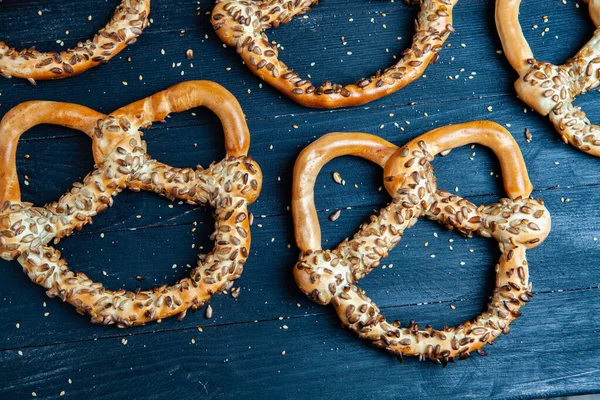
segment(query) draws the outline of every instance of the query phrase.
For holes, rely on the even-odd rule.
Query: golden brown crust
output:
[[[80,313],[91,315],[93,323],[114,324],[123,327],[142,324],[177,314],[183,317],[187,309],[198,309],[214,294],[228,289],[241,274],[250,249],[250,232],[247,206],[257,198],[262,186],[262,176],[259,166],[247,154],[249,135],[241,108],[233,96],[222,87],[210,82],[197,81],[183,83],[105,116],[73,105],[61,105],[63,114],[72,117],[88,114],[81,124],[57,117],[49,122],[62,124],[84,131],[93,138],[95,169],[56,202],[40,207],[21,202],[18,187],[0,188],[0,194],[8,193],[10,197],[0,197],[0,258],[18,260],[31,280],[45,288],[49,297],[57,296],[75,306]],[[197,205],[209,205],[215,208],[215,248],[208,254],[200,256],[197,267],[192,270],[190,276],[173,285],[132,292],[124,290],[113,291],[89,279],[85,274],[71,272],[59,252],[47,244],[52,240],[57,241],[88,224],[96,214],[108,208],[117,194],[125,188],[135,191],[145,190]],[[149,126],[153,121],[165,118],[168,113],[183,111],[201,105],[207,106],[223,119],[228,151],[226,158],[206,169],[175,168],[151,159],[146,152],[146,144],[141,138],[140,128]],[[22,114],[18,109],[6,115],[0,126],[0,142],[6,138],[14,142],[9,148],[14,149],[19,136],[32,123],[26,122],[21,129],[9,128],[20,124]],[[40,115],[51,115],[57,103],[42,102],[28,104]],[[15,176],[14,163],[5,165],[9,176]],[[43,116],[36,119],[48,122]]]
[[[9,78],[13,77],[26,78],[34,81],[39,80],[61,79],[77,75],[100,64],[105,63],[120,52],[128,45],[134,43],[143,30],[148,24],[148,16],[150,12],[150,0],[122,0],[110,21],[90,40],[80,43],[74,48],[58,52],[41,52],[34,48],[17,50],[0,41],[0,75]]]
[[[593,38],[573,57],[560,66],[536,60],[523,34],[518,19],[520,0],[496,0],[496,24],[506,57],[520,76],[515,83],[516,92],[525,103],[542,115],[548,115],[564,141],[591,155],[600,156],[600,137],[598,133],[600,127],[591,123],[581,109],[573,105],[574,98],[597,87],[600,82],[600,29],[595,31]],[[600,1],[589,0],[590,15],[596,27],[600,28]]]
[[[217,0],[212,16],[213,27],[223,42],[235,48],[251,71],[297,103],[311,108],[334,108],[361,105],[393,93],[420,77],[429,63],[437,61],[438,53],[452,30],[452,9],[458,0],[421,0],[421,11],[416,21],[416,31],[411,48],[405,50],[399,62],[381,73],[345,86],[327,81],[321,86],[316,86],[308,80],[302,78],[279,59],[277,45],[271,44],[266,35],[265,30],[289,22],[294,16],[304,14],[317,4],[319,0],[270,0],[266,1],[248,0]]]
[[[457,357],[463,358],[473,351],[483,352],[481,347],[510,330],[509,324],[520,315],[519,308],[532,297],[525,251],[540,244],[548,235],[550,228],[550,216],[542,201],[530,198],[531,187],[520,151],[511,135],[499,125],[484,120],[436,129],[399,148],[367,134],[352,133],[350,142],[336,146],[335,141],[345,142],[344,134],[340,133],[326,135],[314,142],[305,149],[295,165],[292,207],[297,243],[302,252],[294,270],[295,279],[303,292],[320,304],[333,304],[342,322],[363,337],[400,356],[409,355],[432,359],[443,364]],[[357,285],[358,280],[370,273],[401,239],[405,230],[413,225],[421,215],[468,236],[475,234],[496,239],[502,254],[496,269],[496,286],[487,311],[470,321],[455,327],[436,330],[429,326],[422,329],[413,323],[403,328],[399,322],[388,323],[375,304]],[[360,227],[352,239],[346,239],[334,250],[321,250],[320,229],[316,220],[312,192],[316,175],[325,161],[344,154],[358,155],[375,161],[384,167],[385,185],[394,200]],[[488,206],[476,206],[461,197],[438,189],[430,162],[435,154],[469,143],[478,143],[490,147],[500,159],[506,189],[510,197]],[[302,177],[302,170],[309,176]]]

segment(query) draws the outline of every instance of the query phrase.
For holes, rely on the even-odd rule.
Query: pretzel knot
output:
[[[499,335],[510,331],[509,324],[520,315],[520,309],[532,296],[525,250],[539,245],[550,231],[550,216],[542,201],[530,198],[531,187],[520,151],[510,134],[497,124],[482,121],[436,129],[399,148],[374,136],[358,133],[325,135],[306,148],[296,162],[293,198],[293,208],[296,238],[302,252],[294,270],[295,279],[303,292],[320,304],[333,304],[341,321],[361,337],[402,357],[408,355],[431,359],[444,365],[456,357],[464,358],[475,349],[483,354],[482,346],[493,341]],[[440,331],[427,326],[423,329],[413,322],[403,327],[399,322],[388,322],[377,306],[358,286],[358,281],[380,265],[381,261],[401,240],[405,230],[413,226],[422,215],[452,230],[456,230],[469,237],[475,234],[496,239],[502,254],[496,268],[496,285],[486,312],[456,327],[445,327]],[[353,238],[344,240],[335,250],[322,250],[320,246],[320,232],[313,199],[314,180],[320,169],[329,159],[346,154],[358,155],[384,166],[385,186],[393,201],[363,224]],[[491,205],[477,206],[459,196],[438,189],[431,163],[436,153],[470,143],[479,143],[492,148],[500,159],[504,174],[505,187],[510,197]]]
[[[128,45],[134,43],[148,24],[148,16],[150,12],[150,0],[122,0],[110,21],[90,40],[78,43],[76,47],[59,52],[40,52],[35,47],[27,49],[19,50],[10,47],[0,40],[0,75],[9,78],[13,77],[26,78],[35,84],[35,80],[61,79],[77,75],[99,64],[108,62],[111,58],[118,54]]]
[[[6,139],[0,150],[2,154],[13,154],[5,164],[11,165],[0,199],[4,203],[0,211],[0,256],[7,260],[17,259],[31,280],[45,288],[50,297],[57,296],[76,307],[80,313],[91,315],[93,323],[114,324],[123,327],[142,324],[177,314],[184,317],[187,309],[197,310],[213,295],[229,288],[240,276],[249,253],[250,235],[247,205],[255,201],[261,189],[262,175],[258,164],[247,155],[249,135],[241,108],[233,96],[222,87],[212,82],[197,81],[180,84],[146,99],[139,101],[105,116],[79,106],[44,102],[27,103],[10,111],[0,124],[0,138]],[[135,191],[146,190],[190,204],[215,207],[215,231],[211,238],[216,242],[213,251],[200,257],[197,265],[187,277],[170,286],[165,285],[148,290],[108,290],[82,273],[71,272],[61,254],[47,243],[57,241],[90,223],[95,215],[112,205],[114,197],[125,188]],[[26,129],[43,122],[77,127],[93,137],[93,152],[96,163],[94,170],[57,201],[41,208],[21,202],[14,167],[14,153],[18,138]],[[206,168],[175,168],[150,158],[139,129],[164,119],[169,113],[183,111],[201,105],[208,107],[221,118],[225,132],[227,155],[223,160]],[[33,114],[37,120],[24,124],[19,119]],[[69,118],[84,121],[74,126]]]
[[[516,92],[525,103],[544,116],[547,114],[564,141],[591,155],[600,156],[600,145],[599,126],[591,124],[584,111],[572,104],[576,97],[597,87],[600,82],[600,29],[596,30],[592,39],[573,57],[567,60],[565,64],[558,66],[545,62],[541,62],[535,59],[528,43],[523,35],[518,16],[521,0],[497,0],[496,5],[496,23],[505,53],[510,63],[520,76],[515,85]],[[589,3],[589,11],[596,27],[600,28],[600,1],[592,0]]]
[[[361,105],[393,93],[420,77],[430,62],[435,63],[446,39],[453,30],[452,24],[452,10],[458,0],[420,0],[421,10],[415,23],[416,30],[411,47],[403,52],[401,59],[394,65],[368,78],[359,79],[356,83],[344,86],[326,81],[322,86],[316,86],[310,81],[301,77],[278,58],[278,50],[275,44],[270,43],[265,30],[290,22],[294,16],[304,14],[317,4],[319,0],[218,0],[212,12],[212,24],[217,34],[225,44],[235,48],[251,71],[290,98],[303,106],[317,108],[332,108]]]

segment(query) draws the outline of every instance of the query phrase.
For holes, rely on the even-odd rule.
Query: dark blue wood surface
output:
[[[493,0],[460,0],[454,11],[456,33],[450,37],[437,65],[429,67],[422,78],[396,94],[362,107],[329,111],[301,108],[259,81],[244,67],[233,49],[224,49],[208,22],[213,2],[152,0],[151,24],[138,41],[109,63],[68,80],[31,85],[23,80],[0,80],[0,116],[21,102],[34,99],[76,102],[107,112],[184,80],[207,79],[221,83],[237,96],[247,116],[252,136],[251,153],[265,172],[263,195],[250,209],[255,216],[251,256],[240,281],[241,296],[223,295],[213,298],[214,317],[206,320],[204,312],[128,330],[95,326],[27,280],[17,263],[2,262],[0,284],[0,398],[59,398],[61,393],[70,398],[347,398],[534,398],[600,392],[600,228],[598,176],[600,161],[562,143],[548,121],[523,106],[511,87],[516,76],[502,54],[493,24]],[[399,145],[434,127],[477,119],[489,119],[507,126],[521,146],[538,197],[544,198],[554,220],[551,235],[544,244],[528,253],[535,299],[525,307],[511,334],[498,339],[485,357],[476,356],[445,368],[408,359],[403,365],[386,353],[372,348],[341,327],[332,309],[311,304],[297,289],[290,272],[297,257],[289,209],[292,165],[301,148],[326,132],[352,130],[377,134]],[[70,265],[113,288],[159,285],[184,276],[199,247],[210,248],[211,213],[145,193],[123,193],[116,198],[115,206],[59,245]],[[390,318],[442,325],[459,323],[483,310],[493,284],[493,266],[498,253],[493,242],[482,239],[465,239],[424,220],[414,227],[386,261],[386,266],[360,282]],[[288,25],[272,31],[270,38],[282,43],[281,58],[315,81],[330,79],[349,82],[395,62],[393,57],[409,44],[417,9],[396,1],[329,0]],[[0,0],[0,38],[14,45],[56,49],[61,39],[69,47],[106,23],[118,1]],[[42,125],[23,136],[17,157],[24,199],[40,204],[56,199],[93,168],[89,138],[66,129]],[[316,198],[326,244],[333,247],[387,200],[379,168],[359,160],[345,157],[326,165],[317,183]],[[521,22],[538,58],[560,63],[576,52],[594,32],[584,3],[572,0],[523,1]],[[177,115],[144,131],[151,156],[180,167],[207,163],[224,155],[222,132],[218,120],[204,109]],[[478,146],[463,148],[435,161],[439,185],[483,205],[504,195],[492,153]],[[593,121],[600,121],[597,92],[577,99]],[[330,176],[338,170],[347,183],[338,186]],[[326,218],[337,208],[343,211],[335,224]],[[526,143],[524,129],[530,128],[534,141]],[[186,49],[194,49],[195,59],[186,61]]]

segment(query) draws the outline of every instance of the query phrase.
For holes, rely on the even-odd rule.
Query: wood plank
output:
[[[201,333],[194,328],[161,333],[124,336],[119,332],[110,338],[22,349],[22,356],[15,350],[0,352],[0,396],[7,398],[28,398],[33,391],[40,397],[56,398],[61,392],[74,397],[108,397],[157,399],[166,397],[199,398],[279,398],[301,397],[308,399],[337,398],[341,392],[346,399],[381,398],[409,399],[420,398],[453,398],[480,399],[542,398],[581,393],[600,393],[600,342],[597,338],[600,327],[600,290],[588,290],[540,295],[525,307],[523,316],[513,324],[512,334],[497,339],[493,347],[488,346],[489,357],[473,356],[467,360],[449,365],[446,369],[429,362],[420,364],[412,358],[400,366],[395,358],[360,341],[352,333],[341,328],[331,308],[323,315],[207,328]],[[481,301],[467,301],[457,304],[455,311],[445,304],[406,307],[387,311],[390,316],[432,322],[439,326],[444,322],[459,323],[479,312]]]

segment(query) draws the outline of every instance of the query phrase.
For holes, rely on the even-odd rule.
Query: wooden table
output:
[[[599,161],[562,143],[549,121],[526,108],[511,88],[516,76],[504,58],[493,21],[494,1],[460,0],[454,12],[456,29],[439,59],[421,79],[394,95],[361,107],[328,111],[302,108],[258,80],[248,71],[232,48],[224,49],[208,21],[213,2],[152,0],[151,25],[136,42],[108,64],[66,81],[40,82],[36,88],[23,79],[0,80],[0,116],[19,103],[35,99],[67,101],[82,104],[106,113],[181,81],[199,79],[216,80],[235,94],[246,113],[252,136],[251,152],[266,174],[261,198],[250,208],[254,215],[252,254],[239,282],[240,296],[222,295],[212,299],[213,317],[207,320],[204,312],[191,313],[181,322],[171,319],[130,330],[96,326],[57,299],[46,298],[44,290],[30,282],[17,263],[3,262],[0,284],[0,398],[57,398],[62,394],[74,398],[301,398],[305,399],[436,398],[535,398],[600,392],[600,214]],[[435,126],[486,118],[507,126],[521,146],[535,189],[534,195],[543,198],[553,217],[552,233],[544,244],[528,253],[535,298],[524,309],[511,334],[497,340],[486,358],[477,355],[446,367],[411,359],[402,364],[384,351],[374,349],[341,326],[332,309],[313,304],[297,289],[290,271],[297,257],[289,208],[292,166],[300,150],[316,138],[330,131],[365,131],[400,145]],[[212,211],[178,204],[152,194],[126,192],[117,197],[114,207],[95,218],[94,223],[58,244],[73,269],[81,271],[113,288],[145,288],[170,282],[186,275],[199,249],[211,249]],[[482,311],[493,286],[495,263],[499,253],[493,240],[465,238],[442,230],[432,222],[420,221],[406,236],[380,268],[360,283],[390,318],[435,325],[458,324]],[[324,2],[304,17],[271,32],[270,38],[282,43],[281,58],[318,82],[328,79],[349,82],[388,66],[410,42],[417,9],[401,2],[333,0]],[[3,0],[0,4],[0,37],[15,46],[36,45],[42,50],[74,45],[105,24],[118,1]],[[18,166],[25,200],[41,205],[56,199],[93,168],[89,138],[77,132],[44,125],[27,132],[19,147]],[[326,246],[334,246],[389,199],[382,187],[382,173],[375,165],[345,157],[326,165],[317,182],[316,198]],[[521,22],[537,56],[559,64],[586,43],[593,31],[585,4],[571,0],[531,1],[523,1]],[[220,160],[224,153],[220,122],[203,108],[172,116],[167,122],[144,130],[151,156],[181,168]],[[439,186],[485,205],[504,195],[497,162],[488,150],[477,146],[461,148],[435,161]],[[600,121],[597,93],[578,98],[593,121]],[[339,171],[346,185],[335,184],[332,172]],[[331,223],[327,216],[341,208],[340,219]],[[532,143],[525,141],[525,128],[532,132]],[[187,49],[194,49],[194,60],[186,60]]]

